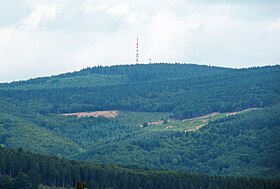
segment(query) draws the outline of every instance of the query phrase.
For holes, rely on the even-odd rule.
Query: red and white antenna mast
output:
[[[137,36],[136,49],[136,64],[138,64],[139,60],[139,49],[138,42],[138,38]]]

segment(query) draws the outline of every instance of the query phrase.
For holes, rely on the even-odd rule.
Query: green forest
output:
[[[90,188],[275,188],[279,187],[280,167],[280,66],[272,66],[237,69],[191,64],[160,64],[149,64],[125,65],[86,68],[80,71],[53,76],[0,84],[0,175],[2,188],[18,188],[16,184],[26,179],[26,187],[36,188],[40,185],[67,187],[73,187],[77,181],[88,182]],[[114,114],[114,116],[78,116],[80,112],[94,115],[98,114]]]
[[[29,189],[38,188],[39,184],[43,184],[45,185],[70,188],[76,185],[77,182],[87,182],[88,188],[109,188],[122,189],[127,188],[160,189],[167,189],[174,188],[183,189],[187,188],[194,189],[198,188],[205,189],[211,189],[222,188],[233,189],[237,188],[256,189],[261,188],[274,189],[279,188],[280,182],[276,180],[261,179],[253,178],[244,178],[228,177],[210,176],[199,174],[193,174],[182,172],[166,171],[162,170],[144,169],[146,170],[132,168],[122,167],[114,165],[105,165],[82,162],[72,161],[55,157],[46,156],[23,151],[22,148],[15,150],[6,149],[1,147],[0,152],[1,161],[0,168],[0,189]]]

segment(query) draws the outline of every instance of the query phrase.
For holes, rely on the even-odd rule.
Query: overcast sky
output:
[[[280,0],[168,0],[155,1],[147,0],[5,0],[0,0],[0,82],[19,80],[42,76],[52,75],[81,69],[86,67],[100,65],[135,64],[136,38],[139,37],[139,62],[148,63],[151,58],[152,62],[187,63],[192,63],[231,67],[247,67],[280,64]]]

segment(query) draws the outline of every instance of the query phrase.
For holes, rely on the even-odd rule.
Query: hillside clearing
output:
[[[121,111],[113,110],[105,111],[83,112],[79,112],[73,113],[63,114],[63,116],[76,116],[77,118],[88,117],[103,117],[112,119],[116,119],[121,122],[125,123],[126,125],[130,125],[134,127],[138,127],[143,128],[149,131],[174,131],[189,132],[196,131],[205,126],[211,121],[229,116],[234,115],[253,110],[256,108],[250,108],[252,109],[241,110],[243,111],[229,112],[225,113],[215,112],[202,116],[188,119],[178,120],[174,119],[170,119],[170,113],[148,112],[139,112]],[[148,125],[144,128],[144,124]]]
[[[178,131],[189,132],[196,131],[205,126],[211,121],[229,116],[234,115],[253,110],[255,110],[255,108],[250,108],[252,109],[241,110],[243,111],[231,112],[223,113],[215,112],[202,116],[189,119],[180,120],[166,119],[165,120],[165,121],[162,120],[150,122],[147,123],[148,126],[144,128],[152,131]],[[140,126],[143,127],[143,125]]]
[[[102,111],[86,112],[80,112],[74,113],[62,114],[65,116],[76,116],[77,118],[86,117],[99,117],[112,118],[116,118],[118,116],[118,112],[114,110],[110,111]]]

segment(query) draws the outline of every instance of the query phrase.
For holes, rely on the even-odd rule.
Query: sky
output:
[[[172,63],[192,63],[237,68],[280,64],[280,0],[163,0],[159,1],[143,0],[15,0],[0,0],[0,82],[8,82],[27,79],[42,76],[47,76],[79,70],[83,68],[104,65],[135,64],[136,60],[136,39],[139,38],[139,63],[157,63],[161,62]]]

